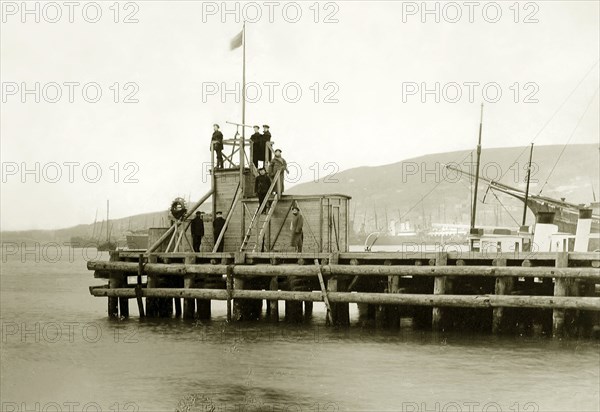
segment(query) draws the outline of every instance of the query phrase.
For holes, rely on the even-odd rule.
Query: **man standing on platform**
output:
[[[191,231],[192,237],[193,249],[196,253],[200,252],[202,238],[204,235],[204,225],[201,211],[197,211],[194,218],[191,222]]]
[[[216,154],[217,160],[215,168],[220,169],[224,168],[223,155],[222,156],[223,144],[223,134],[220,132],[218,123],[213,125],[214,130],[211,141],[212,147]]]
[[[250,138],[252,145],[252,162],[258,170],[258,164],[259,160],[265,162],[265,146],[264,139],[263,135],[259,133],[259,126],[253,126],[254,134]]]
[[[214,243],[216,244],[220,234],[223,229],[225,224],[225,220],[222,215],[222,211],[217,211],[216,216],[213,221],[213,231]],[[223,252],[224,242],[224,237],[219,244],[216,251],[219,252]]]
[[[281,171],[281,174],[277,183],[275,190],[278,194],[282,195],[284,188],[284,175],[283,171],[290,173],[287,167],[287,163],[283,157],[282,159],[281,153],[282,153],[281,149],[275,150],[275,155],[273,159],[269,164],[269,175],[273,180],[278,172]]]
[[[271,185],[271,180],[267,174],[264,167],[259,168],[259,174],[255,180],[255,192],[258,198],[258,209],[261,206],[265,198],[268,194],[268,191]],[[263,214],[267,213],[267,208],[265,207]]]
[[[262,141],[263,151],[264,153],[267,149],[266,148],[269,142],[270,144],[271,140],[271,135],[269,125],[263,125],[263,130]],[[271,152],[269,149],[266,153],[266,157],[264,158],[264,162],[270,162],[272,157]]]
[[[303,244],[303,217],[299,210],[298,206],[293,206],[292,211],[292,219],[290,227],[292,233],[291,240],[291,245],[297,253],[301,253]]]

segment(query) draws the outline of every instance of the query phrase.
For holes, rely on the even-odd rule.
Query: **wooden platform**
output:
[[[487,255],[483,253],[399,253],[243,253],[156,253],[147,255],[131,252],[113,252],[109,262],[89,262],[88,267],[96,278],[108,279],[108,285],[89,288],[92,296],[109,297],[109,316],[129,316],[128,299],[137,299],[140,312],[150,316],[176,316],[210,318],[210,299],[227,301],[229,320],[268,319],[272,321],[280,320],[274,302],[286,300],[285,321],[300,322],[312,313],[312,302],[326,302],[330,307],[331,322],[335,325],[349,325],[348,303],[358,303],[361,323],[397,328],[402,317],[411,317],[414,325],[441,330],[465,328],[509,332],[537,325],[555,336],[568,334],[589,335],[600,328],[600,253],[526,253]],[[262,310],[264,300],[268,301],[266,311]],[[128,283],[131,276],[139,282]],[[144,310],[142,298],[146,300]]]

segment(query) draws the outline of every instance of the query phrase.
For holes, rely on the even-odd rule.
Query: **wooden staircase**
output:
[[[271,195],[278,181],[281,177],[281,171],[279,171],[273,180],[269,189],[268,194],[253,216],[240,248],[240,252],[249,251],[254,251],[252,252],[262,251],[262,244],[270,221],[273,215],[279,199],[281,195],[277,194],[271,199]],[[270,200],[271,204],[266,215],[262,213]]]

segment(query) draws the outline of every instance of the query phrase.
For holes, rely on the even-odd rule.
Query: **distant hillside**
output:
[[[409,221],[416,226],[438,222],[469,224],[471,203],[470,182],[444,170],[444,164],[458,164],[462,170],[469,171],[471,161],[475,162],[475,152],[460,151],[446,153],[432,154],[376,167],[362,167],[346,170],[328,178],[295,186],[286,192],[292,194],[327,193],[342,193],[352,196],[351,218],[355,219],[355,229],[365,222],[367,229],[374,229],[376,218],[378,227],[383,227],[387,212],[387,219]],[[563,197],[574,203],[590,203],[593,199],[593,190],[599,196],[599,145],[586,144],[567,146],[543,191],[544,195],[559,198]],[[482,175],[512,186],[525,188],[526,171],[530,147],[482,149],[481,170]],[[486,184],[480,184],[479,199],[485,198],[485,204],[478,203],[477,220],[479,224],[513,226],[521,220],[523,203],[506,195],[486,193]],[[534,146],[531,192],[538,194],[564,146]]]
[[[350,216],[357,230],[364,221],[367,230],[384,227],[386,220],[409,221],[414,228],[438,222],[469,224],[471,201],[470,181],[457,179],[455,174],[448,174],[444,169],[444,164],[458,164],[462,170],[468,171],[471,160],[470,151],[455,152],[432,154],[382,166],[353,168],[314,182],[299,184],[287,190],[289,194],[340,193],[352,196]],[[543,195],[559,198],[564,197],[572,203],[590,203],[593,199],[593,191],[599,197],[599,149],[597,145],[568,145],[544,189]],[[503,174],[501,182],[513,186],[524,188],[529,147],[482,149],[482,175],[495,180]],[[523,203],[502,194],[486,193],[486,184],[480,184],[477,220],[480,225],[513,226],[521,220]],[[18,242],[47,241],[62,242],[69,241],[72,236],[92,236],[106,239],[106,227],[101,221],[94,225],[90,224],[57,230],[42,230],[2,232],[2,240]],[[167,222],[167,210],[158,212],[111,220],[111,238],[121,238],[126,232],[144,229],[153,226],[164,226]],[[538,193],[564,146],[535,146],[534,151],[531,192]],[[210,211],[210,204],[204,204],[202,210]],[[521,153],[518,163],[513,165]]]

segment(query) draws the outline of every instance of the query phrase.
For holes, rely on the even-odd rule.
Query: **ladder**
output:
[[[240,252],[246,251],[250,249],[250,240],[252,237],[255,227],[261,227],[256,242],[252,248],[252,251],[256,251],[257,247],[260,248],[263,239],[270,220],[274,213],[275,208],[280,197],[280,195],[276,194],[271,204],[269,211],[264,220],[261,217],[264,210],[270,199],[272,193],[278,181],[281,177],[282,171],[278,171],[272,182],[267,195],[253,216],[240,247]]]

